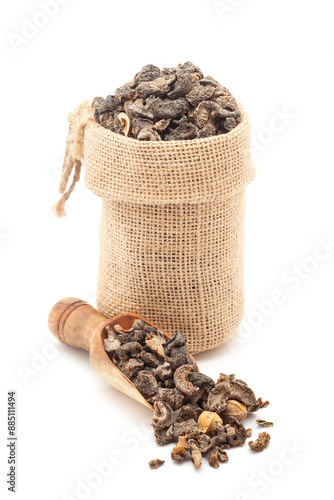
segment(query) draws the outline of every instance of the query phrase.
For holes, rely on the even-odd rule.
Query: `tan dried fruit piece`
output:
[[[165,462],[164,460],[156,459],[149,461],[149,467],[152,469],[157,469],[162,466]]]
[[[268,427],[268,426],[273,427],[275,423],[267,421],[262,419],[258,419],[257,418],[256,423],[261,426]]]
[[[188,443],[190,448],[190,452],[194,466],[197,468],[201,467],[202,463],[202,454],[199,449],[198,445],[195,440],[189,440]]]
[[[264,450],[268,445],[271,437],[269,433],[265,432],[261,432],[255,441],[249,441],[248,444],[252,450],[253,451],[259,452]]]
[[[240,423],[247,415],[247,410],[245,406],[241,402],[234,400],[228,400],[227,405],[227,406],[223,412],[222,415],[224,423],[230,423],[231,419],[236,418]]]
[[[190,396],[196,392],[196,386],[193,385],[188,379],[188,374],[193,370],[193,366],[191,365],[183,364],[183,365],[179,367],[175,370],[174,377],[174,381],[176,388],[180,390],[183,393],[188,396]]]
[[[220,463],[219,465],[218,450],[219,452],[218,447],[214,447],[211,451],[210,453],[209,460],[209,465],[214,468],[219,468]]]
[[[222,424],[222,420],[216,412],[203,411],[199,417],[198,422],[198,430],[199,430],[207,434],[210,433],[215,422],[220,422],[218,423]]]
[[[122,112],[118,114],[118,118],[123,128],[123,132],[125,136],[129,136],[131,132],[131,121],[129,117],[126,113]]]
[[[132,327],[126,330],[122,328],[119,324],[114,325],[113,327],[114,331],[120,334],[123,333],[132,333],[136,326],[141,324],[141,320],[137,319],[133,322]],[[111,335],[112,331],[108,325],[106,328],[109,332]]]
[[[221,450],[218,447],[218,452],[217,457],[218,455],[219,462],[224,463],[228,462],[229,458],[226,452],[227,451]]]
[[[189,445],[188,447],[187,437],[182,435],[178,437],[178,441],[176,445],[173,449],[171,453],[171,456],[173,460],[179,461],[183,461],[186,456],[188,453]]]

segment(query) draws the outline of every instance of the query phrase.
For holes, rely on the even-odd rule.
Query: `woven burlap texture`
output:
[[[102,215],[100,229],[100,254],[97,299],[98,310],[108,317],[127,312],[135,312],[147,317],[163,330],[170,334],[180,331],[186,335],[191,352],[196,353],[219,346],[235,332],[242,318],[244,309],[244,284],[243,275],[244,247],[245,189],[256,173],[250,155],[250,125],[248,116],[242,107],[243,120],[235,129],[225,135],[185,141],[139,141],[111,132],[94,122],[87,102],[86,108],[77,113],[85,118],[78,121],[78,140],[83,146],[82,151],[85,167],[85,184],[94,193],[102,198]],[[78,155],[72,158],[72,169],[77,165]]]

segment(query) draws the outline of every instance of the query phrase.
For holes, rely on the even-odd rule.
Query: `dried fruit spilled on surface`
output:
[[[154,409],[152,424],[156,441],[160,446],[172,442],[176,443],[171,453],[172,459],[182,463],[188,456],[196,468],[201,467],[203,456],[207,456],[210,466],[217,469],[220,464],[228,461],[226,449],[243,445],[252,434],[251,429],[246,429],[241,422],[250,412],[254,412],[268,405],[268,401],[263,402],[261,398],[256,398],[251,388],[243,381],[232,375],[221,374],[216,382],[208,376],[201,373],[193,357],[188,351],[185,337],[179,332],[169,339],[156,327],[147,325],[143,320],[135,320],[131,328],[126,331],[119,325],[105,327],[109,336],[104,343],[104,348],[113,362],[130,380]],[[268,445],[271,436],[262,432],[257,440],[249,443],[252,450],[260,451]],[[163,465],[157,460],[150,463],[158,466]]]
[[[152,469],[157,469],[164,465],[165,461],[163,460],[158,459],[154,459],[149,462],[149,467]]]
[[[248,442],[249,447],[250,445],[251,450],[258,452],[262,451],[268,446],[271,437],[269,433],[265,432],[261,432],[255,441],[252,441]]]
[[[275,423],[271,422],[261,419],[257,419],[256,422],[259,426],[268,427],[272,427],[275,425],[273,424]]]
[[[105,99],[97,96],[92,103],[95,120],[104,127],[116,133],[140,140],[149,141],[160,141],[187,140],[225,134],[231,131],[243,120],[236,101],[230,91],[210,76],[205,77],[200,69],[191,62],[187,62],[174,68],[165,68],[161,69],[151,64],[144,66],[131,81],[115,90],[115,95],[108,95]]]

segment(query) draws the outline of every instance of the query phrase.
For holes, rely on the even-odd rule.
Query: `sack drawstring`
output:
[[[59,218],[66,215],[65,208],[65,204],[73,191],[76,183],[79,182],[83,156],[84,158],[84,139],[85,127],[93,117],[93,111],[91,105],[91,101],[86,101],[78,106],[68,117],[69,125],[64,161],[59,186],[59,191],[62,195],[62,196],[53,208],[55,215]],[[74,168],[74,173],[71,185],[66,192],[69,178]]]

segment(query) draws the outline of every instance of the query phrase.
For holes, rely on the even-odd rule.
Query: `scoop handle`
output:
[[[101,330],[105,324],[107,324],[109,320],[101,314],[93,307],[86,302],[77,298],[70,297],[61,300],[54,305],[49,314],[48,325],[51,332],[57,339],[66,344],[71,346],[89,351],[92,340],[97,332]]]

